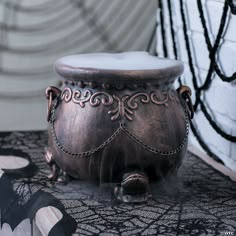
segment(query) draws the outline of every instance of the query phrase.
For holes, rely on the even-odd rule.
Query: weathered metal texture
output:
[[[157,180],[177,171],[186,152],[189,127],[188,120],[191,115],[191,106],[185,102],[186,94],[188,99],[191,92],[186,86],[176,91],[173,86],[174,79],[182,73],[183,69],[182,64],[165,70],[140,71],[109,71],[93,69],[74,68],[72,73],[61,64],[56,64],[56,71],[65,78],[64,86],[61,91],[53,87],[49,87],[45,93],[48,98],[52,97],[48,117],[50,123],[49,132],[49,148],[46,156],[54,174],[50,177],[56,179],[59,173],[58,166],[63,176],[68,175],[85,180],[126,183],[124,186],[132,186],[131,189],[135,189],[132,185],[133,180],[141,185],[149,180]],[[116,188],[117,198],[125,201]],[[142,187],[145,197],[148,188]],[[75,80],[67,80],[68,77]]]

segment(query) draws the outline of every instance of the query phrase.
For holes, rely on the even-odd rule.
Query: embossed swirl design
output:
[[[150,94],[143,92],[137,92],[133,94],[129,95],[124,95],[120,97],[114,94],[110,94],[106,92],[92,92],[91,90],[87,89],[83,91],[77,90],[72,90],[71,88],[65,87],[61,94],[61,100],[64,100],[66,102],[70,102],[71,100],[76,104],[80,105],[82,108],[85,107],[85,104],[88,103],[93,107],[97,107],[101,104],[105,106],[110,106],[115,104],[115,108],[108,111],[108,114],[111,115],[111,120],[116,120],[124,117],[128,120],[132,121],[133,120],[132,116],[134,115],[134,110],[138,109],[140,103],[144,104],[148,104],[151,102],[156,105],[163,105],[167,107],[169,100],[175,101],[176,102],[180,102],[177,94],[174,90],[160,91],[151,92]]]

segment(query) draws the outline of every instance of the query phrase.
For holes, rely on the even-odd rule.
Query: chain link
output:
[[[180,145],[176,148],[173,149],[169,151],[162,151],[158,149],[155,149],[147,145],[133,134],[124,126],[122,126],[122,130],[134,141],[146,150],[153,153],[158,154],[165,156],[169,156],[174,155],[181,151],[184,147],[186,144],[188,139],[189,127],[189,117],[187,109],[187,106],[185,102],[183,105],[184,106],[185,118],[185,135],[183,140]]]
[[[79,153],[75,153],[71,152],[62,146],[62,145],[58,139],[55,132],[54,122],[55,112],[55,106],[53,106],[51,120],[50,119],[51,129],[51,133],[54,140],[59,149],[65,153],[66,154],[73,157],[87,157],[92,155],[102,149],[110,143],[118,136],[122,129],[121,126],[114,132],[112,136],[111,136],[104,142],[101,145],[94,149],[86,152]]]
[[[50,127],[52,136],[55,143],[60,150],[66,154],[72,157],[89,157],[109,145],[122,131],[130,137],[135,142],[146,150],[152,153],[157,154],[164,156],[172,156],[176,154],[182,150],[186,144],[188,139],[189,127],[189,117],[186,102],[183,98],[180,98],[181,103],[184,108],[185,118],[185,135],[183,140],[179,146],[169,151],[164,151],[157,149],[151,147],[147,145],[141,140],[128,130],[123,122],[121,122],[119,128],[104,142],[96,148],[92,150],[80,153],[75,153],[71,152],[65,148],[63,146],[58,139],[56,135],[54,124],[55,118],[55,109],[56,105],[55,103],[52,107],[52,112],[50,122]]]

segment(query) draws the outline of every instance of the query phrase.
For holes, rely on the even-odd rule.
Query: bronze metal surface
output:
[[[70,176],[88,181],[113,182],[121,183],[115,188],[114,193],[117,199],[126,202],[139,202],[146,201],[150,195],[148,185],[149,181],[155,181],[171,174],[175,174],[186,152],[189,127],[189,118],[193,116],[191,101],[191,90],[186,86],[182,86],[176,91],[173,86],[174,78],[184,71],[182,64],[162,70],[132,71],[94,71],[90,69],[83,71],[77,68],[72,68],[73,72],[68,73],[68,66],[64,67],[60,64],[56,64],[56,70],[65,80],[61,90],[50,86],[45,93],[48,99],[49,145],[46,155],[46,159],[50,165],[52,170],[51,178],[60,182],[67,181]]]

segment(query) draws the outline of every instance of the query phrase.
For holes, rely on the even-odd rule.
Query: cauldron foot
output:
[[[53,158],[53,156],[50,150],[48,149],[47,148],[45,155],[45,157],[46,161],[49,166],[51,171],[50,175],[48,175],[48,178],[53,181],[57,180],[60,172],[60,168],[57,165]]]
[[[147,175],[143,172],[139,171],[131,171],[133,172],[128,172],[123,175],[122,181],[120,185],[116,186],[114,190],[114,194],[117,199],[117,200],[121,201],[125,203],[139,203],[146,202],[150,196],[149,189],[149,183]]]
[[[47,163],[49,166],[51,170],[51,174],[48,177],[50,180],[55,181],[62,184],[67,184],[69,181],[69,177],[66,172],[59,168],[55,161],[54,162],[53,156],[50,150],[48,149],[47,149],[45,154],[45,158]]]
[[[57,179],[57,182],[61,184],[67,184],[69,181],[69,177],[65,171],[61,171],[61,172]]]

